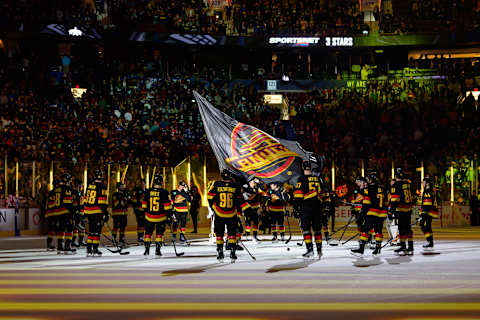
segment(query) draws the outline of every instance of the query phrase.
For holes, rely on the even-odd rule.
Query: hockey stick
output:
[[[353,218],[353,217],[352,215],[346,225],[333,232],[330,236],[332,236],[337,233],[343,230],[346,230],[350,224]],[[340,239],[341,241],[341,238]]]
[[[352,214],[349,220],[345,226],[340,229],[339,229],[332,234],[332,235],[339,231],[343,229],[343,230],[342,234],[337,243],[332,243],[328,245],[334,246],[338,246],[338,242],[339,244],[343,238],[344,235],[353,218],[353,216]]]
[[[341,244],[343,245],[347,243],[358,236],[359,236],[359,233],[358,233],[354,235],[348,239],[344,242]]]
[[[246,247],[241,239],[238,239],[238,240],[242,246],[252,259],[256,261],[256,259],[250,252],[247,247]]]
[[[289,237],[286,241],[285,244],[287,244],[291,241],[292,237],[292,234],[290,225],[288,215],[286,215],[286,217],[289,233]]]
[[[351,221],[353,217],[353,216],[352,214],[347,224],[344,229],[342,234],[339,240],[339,242],[342,240],[344,235],[346,231],[348,226],[349,226]]]
[[[186,253],[182,252],[178,253],[176,247],[175,241],[173,238],[172,241],[171,241],[173,245],[174,249],[174,251],[177,257],[182,256]],[[173,234],[173,231],[171,223],[170,225],[170,229],[172,234]]]
[[[415,221],[415,222],[410,225],[413,226],[417,224],[421,219],[421,217],[418,217]]]
[[[113,236],[112,230],[111,229],[108,223],[107,224],[107,228],[111,236],[111,239],[110,239],[114,245],[117,249],[118,250],[112,250],[106,247],[105,248],[112,253],[118,253],[121,255],[128,255],[131,253],[128,251],[122,252],[122,248],[118,246],[118,244],[116,240]]]
[[[301,223],[298,217],[297,219],[296,219],[299,225],[300,229],[300,230],[302,233],[303,234],[302,228],[301,227]],[[304,240],[304,238],[302,238],[302,242],[301,243],[297,242],[298,247],[299,246],[303,246]]]
[[[398,238],[390,238],[384,245],[383,244],[381,248],[383,248],[389,244],[396,239]]]

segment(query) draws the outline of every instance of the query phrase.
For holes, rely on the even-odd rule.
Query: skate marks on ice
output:
[[[314,259],[316,260],[310,259],[301,259],[303,260],[291,263],[275,265],[266,270],[265,273],[274,273],[282,271],[291,271],[306,268],[310,265],[320,260],[318,259]]]

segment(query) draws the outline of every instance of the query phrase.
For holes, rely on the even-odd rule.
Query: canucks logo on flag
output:
[[[239,122],[233,129],[231,136],[230,150],[231,156],[225,160],[230,166],[239,171],[261,178],[273,178],[286,172],[288,175],[288,170],[300,155],[290,150],[276,139],[256,128]]]
[[[302,174],[301,164],[303,160],[310,160],[315,163],[319,161],[311,153],[303,150],[297,142],[278,139],[250,125],[239,122],[212,106],[207,100],[194,91],[195,96],[209,141],[219,164],[220,170],[227,169],[236,175],[240,175],[246,178],[254,176],[267,183],[272,182],[287,182],[293,185]]]

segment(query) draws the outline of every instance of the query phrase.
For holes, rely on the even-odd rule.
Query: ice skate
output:
[[[351,250],[351,254],[358,257],[363,257],[365,245],[365,242],[361,241],[359,247],[359,248]]]
[[[305,258],[312,258],[314,255],[313,248],[308,248],[306,252],[303,254],[301,255]]]
[[[424,251],[429,252],[433,251],[434,245],[433,240],[427,240],[422,246],[422,247]]]
[[[223,263],[224,259],[224,254],[222,249],[217,249],[217,260],[221,263]]]
[[[236,263],[234,262],[238,259],[237,258],[235,250],[231,250],[230,255],[231,263]]]
[[[93,251],[91,247],[92,246],[87,246],[87,251],[86,256],[88,257],[93,256]]]
[[[400,247],[394,250],[394,253],[400,256],[405,256],[407,253],[406,247],[404,243],[402,243]]]
[[[372,253],[373,256],[380,256],[381,252],[381,244],[377,244],[376,248],[375,249]]]

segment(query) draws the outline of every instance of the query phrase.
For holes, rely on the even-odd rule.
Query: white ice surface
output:
[[[235,264],[226,263],[220,266],[216,259],[216,247],[209,244],[207,240],[194,242],[189,246],[177,245],[177,251],[186,253],[181,257],[176,257],[171,244],[162,248],[162,257],[154,257],[155,246],[151,246],[150,257],[143,256],[144,246],[132,246],[123,251],[129,251],[130,255],[120,255],[116,253],[111,253],[104,248],[100,248],[103,253],[103,257],[86,257],[85,249],[79,249],[75,255],[59,255],[55,252],[47,252],[39,249],[23,250],[0,250],[0,270],[43,269],[154,269],[160,271],[179,270],[199,267],[207,270],[211,267],[217,270],[225,268],[232,270],[259,270],[275,272],[300,269],[304,271],[353,270],[370,270],[390,272],[396,270],[407,273],[430,269],[434,266],[443,270],[468,275],[468,271],[478,275],[480,263],[480,241],[436,241],[434,254],[428,255],[422,255],[421,242],[415,242],[415,255],[411,257],[397,257],[393,251],[396,247],[386,246],[382,251],[382,255],[378,258],[374,258],[371,254],[371,250],[366,248],[364,258],[356,258],[350,254],[350,249],[357,247],[357,242],[353,241],[343,246],[330,246],[324,242],[323,251],[323,256],[319,261],[317,255],[314,259],[305,260],[300,255],[305,252],[305,247],[296,245],[302,240],[298,237],[294,237],[289,244],[279,242],[272,244],[266,237],[260,244],[255,244],[250,241],[243,242],[257,259],[253,261],[245,251],[237,251],[238,259]],[[229,262],[229,251],[225,251],[225,262]]]

